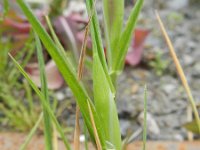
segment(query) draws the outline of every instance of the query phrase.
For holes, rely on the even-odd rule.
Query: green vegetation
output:
[[[104,27],[106,44],[106,53],[105,53],[99,24],[94,0],[86,0],[86,4],[89,20],[85,30],[85,35],[79,62],[79,66],[77,67],[78,62],[73,63],[67,55],[65,50],[61,44],[53,29],[50,19],[46,15],[46,21],[51,35],[47,32],[41,23],[33,13],[30,7],[22,0],[15,0],[27,18],[32,27],[33,33],[30,33],[29,38],[24,49],[20,50],[17,55],[13,55],[9,50],[12,46],[11,41],[5,42],[1,41],[0,48],[3,49],[0,53],[1,62],[0,63],[0,78],[3,82],[0,86],[0,107],[5,117],[0,121],[5,122],[10,119],[9,123],[14,127],[21,131],[30,131],[23,145],[21,145],[20,150],[25,150],[32,137],[40,126],[41,124],[44,129],[45,145],[45,150],[53,150],[56,146],[56,141],[57,137],[54,133],[57,131],[67,150],[71,150],[71,145],[65,135],[63,127],[61,126],[55,113],[55,109],[50,101],[50,96],[47,85],[47,75],[45,71],[45,60],[43,54],[45,49],[55,63],[59,71],[62,75],[66,83],[71,90],[77,103],[76,126],[77,131],[79,131],[79,109],[82,116],[84,125],[84,133],[86,138],[85,149],[88,149],[87,137],[89,136],[91,140],[96,146],[98,150],[120,150],[125,148],[129,141],[129,138],[122,142],[119,121],[116,104],[116,86],[118,77],[123,69],[127,52],[137,20],[143,5],[143,0],[137,0],[133,8],[125,26],[123,26],[124,14],[124,0],[103,0],[104,21],[105,25]],[[193,109],[196,119],[196,123],[200,130],[200,125],[198,113],[190,90],[181,67],[168,37],[157,14],[158,19],[176,65],[177,69],[187,93]],[[88,70],[92,75],[92,90],[88,90],[86,83],[82,81],[85,52],[87,39],[90,33],[92,41],[92,67]],[[33,53],[37,55],[40,75],[41,87],[37,87],[24,68]],[[155,70],[157,75],[162,75],[167,66],[167,62],[161,60],[162,54],[158,53],[154,61],[149,63]],[[144,117],[143,140],[143,150],[146,150],[147,126],[147,88],[145,85],[144,92]],[[24,89],[25,93],[21,98],[27,101],[19,100],[15,98],[20,96],[10,92],[14,87],[18,90]],[[39,107],[35,107],[32,95],[37,96],[40,103]],[[51,5],[51,13],[56,9],[55,14],[49,14],[52,16],[59,14],[60,10]],[[8,1],[4,0],[5,9],[4,14],[9,10]],[[52,2],[52,4],[63,6],[62,0]],[[21,73],[26,80],[19,84],[18,82],[21,77]],[[76,149],[79,150],[79,142],[74,141]],[[8,63],[8,53],[14,63]],[[74,140],[79,140],[80,132],[74,135],[77,136]],[[29,48],[29,52],[25,51]],[[9,71],[6,67],[10,67]],[[41,123],[43,118],[43,124]]]
[[[124,29],[122,29],[124,5],[116,5],[114,11],[116,13],[120,13],[119,17],[116,17],[114,22],[115,29],[111,30],[109,22],[111,16],[105,15],[106,27],[106,31],[105,35],[108,35],[107,39],[111,43],[107,43],[109,54],[107,58],[105,56],[103,48],[99,25],[95,8],[95,3],[91,0],[86,1],[88,12],[91,17],[90,29],[93,46],[93,88],[94,102],[87,92],[83,83],[79,81],[76,75],[76,69],[70,62],[66,55],[64,50],[58,42],[54,43],[54,42],[42,26],[41,24],[33,14],[31,10],[23,0],[17,0],[17,2],[29,21],[37,35],[41,39],[42,43],[55,62],[64,79],[71,89],[76,99],[82,115],[86,124],[88,130],[92,139],[99,140],[102,149],[122,149],[120,130],[117,111],[115,101],[116,89],[115,85],[117,77],[122,70],[127,50],[138,16],[143,4],[143,0],[138,0]],[[65,144],[67,149],[71,149],[65,137],[62,129],[57,121],[49,103],[48,102],[48,93],[46,85],[41,47],[37,38],[36,39],[36,44],[38,53],[39,63],[42,85],[41,92],[35,85],[27,74],[15,59],[10,55],[13,61],[19,70],[24,76],[32,87],[40,99],[43,107],[44,114],[45,126],[46,142],[46,149],[51,149],[51,144],[49,143],[51,139],[50,132],[50,122],[53,122],[56,126]],[[107,4],[104,0],[104,11],[112,6],[108,0]],[[120,29],[119,35],[114,35],[114,31]],[[120,49],[115,49],[117,44]],[[107,59],[109,63],[107,65],[106,59]],[[100,119],[102,123],[100,123]]]

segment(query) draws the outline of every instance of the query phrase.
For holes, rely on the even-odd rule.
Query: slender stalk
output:
[[[156,15],[158,21],[162,32],[168,46],[170,51],[171,56],[173,59],[179,76],[181,80],[187,94],[193,111],[195,116],[196,122],[198,126],[199,131],[200,133],[200,120],[197,108],[193,97],[189,86],[186,78],[182,68],[175,52],[174,48],[170,39],[166,31],[162,21],[157,11],[155,11]]]
[[[143,150],[146,150],[146,141],[147,133],[146,135],[147,127],[147,87],[145,84],[144,91],[144,117],[143,132]]]
[[[78,106],[76,106],[76,119],[75,124],[74,139],[74,150],[79,150],[80,148],[80,123],[79,122],[80,110]]]
[[[78,71],[77,73],[78,77],[79,82],[82,78],[83,73],[83,69],[85,57],[87,42],[89,31],[89,26],[91,21],[92,15],[94,13],[92,13],[89,19],[87,26],[85,28],[84,39],[83,44],[81,50],[80,59],[79,57]],[[76,121],[75,125],[74,140],[74,148],[75,150],[79,150],[80,148],[80,125],[79,121],[80,111],[79,106],[76,106]]]
[[[32,128],[30,132],[26,138],[24,143],[20,146],[19,150],[25,150],[30,141],[37,130],[41,122],[43,117],[43,113],[41,113],[36,123],[33,128]]]
[[[48,93],[47,80],[45,71],[44,56],[43,58],[42,48],[39,38],[35,32],[35,37],[36,43],[37,53],[39,65],[40,74],[41,88],[42,93],[43,93],[48,105],[49,105],[50,108],[49,96]],[[51,120],[49,115],[45,107],[43,105],[44,119],[44,126],[45,126],[44,130],[45,136],[45,147],[46,145],[45,149],[47,150],[51,150],[53,149],[52,144],[52,133]]]
[[[28,83],[27,82],[26,80],[24,83],[24,87],[26,92],[27,102],[28,100],[29,113],[32,114],[33,112],[33,103],[32,92],[30,87]]]
[[[58,137],[56,128],[54,124],[52,125],[53,127],[53,150],[58,150]]]

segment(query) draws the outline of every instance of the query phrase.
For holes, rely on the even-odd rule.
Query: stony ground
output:
[[[140,119],[138,119],[139,114],[143,111],[143,88],[146,83],[148,87],[148,111],[151,116],[158,126],[154,126],[156,130],[148,133],[149,139],[156,140],[182,140],[187,138],[187,131],[180,126],[188,121],[187,116],[188,100],[180,81],[176,74],[176,71],[173,63],[170,57],[168,49],[164,41],[154,14],[154,9],[158,10],[171,38],[178,56],[183,67],[194,97],[197,102],[200,103],[200,94],[199,90],[200,84],[200,62],[199,58],[200,54],[199,47],[200,49],[200,15],[199,4],[182,6],[180,1],[175,5],[172,6],[168,3],[160,1],[159,3],[154,3],[155,1],[151,0],[149,1],[145,1],[145,6],[142,13],[139,25],[143,28],[152,30],[145,44],[143,63],[144,64],[137,67],[126,67],[125,70],[120,77],[119,82],[118,108],[120,117],[123,134],[127,133],[127,130],[138,131]],[[148,57],[153,54],[153,55],[160,52],[164,53],[160,58],[161,62],[168,61],[168,66],[162,69],[163,75],[159,76],[155,73],[158,71],[158,67],[147,67],[149,64]],[[127,10],[129,10],[128,6]]]

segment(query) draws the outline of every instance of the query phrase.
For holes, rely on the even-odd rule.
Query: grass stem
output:
[[[182,68],[175,52],[174,48],[170,39],[168,35],[161,19],[157,11],[155,11],[156,15],[158,21],[162,32],[168,46],[170,51],[171,57],[172,57],[177,70],[179,76],[181,80],[187,94],[193,111],[194,113],[194,114],[198,127],[200,133],[200,120],[197,108],[193,97],[189,86],[186,78]]]

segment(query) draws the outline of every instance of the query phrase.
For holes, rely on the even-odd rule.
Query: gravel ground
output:
[[[154,0],[145,1],[145,5],[138,26],[146,29],[150,29],[151,32],[145,44],[143,63],[145,65],[140,65],[136,67],[126,67],[119,79],[118,94],[118,105],[119,115],[121,119],[122,132],[124,136],[130,130],[135,131],[140,125],[138,122],[138,116],[143,110],[143,88],[146,83],[148,87],[148,111],[158,126],[160,133],[155,133],[149,132],[148,138],[154,140],[182,140],[187,138],[187,131],[180,126],[188,121],[187,118],[187,108],[189,104],[186,95],[179,79],[176,74],[176,71],[173,63],[169,55],[168,49],[164,41],[157,22],[155,18],[154,9],[158,10],[171,38],[178,56],[183,67],[194,97],[198,104],[200,101],[200,93],[198,92],[200,84],[200,62],[199,58],[200,54],[199,47],[200,49],[200,15],[199,4],[195,5],[189,5],[182,1],[175,0],[173,7],[170,3],[163,1],[159,1],[159,3]],[[163,75],[161,76],[156,75],[155,68],[143,66],[148,66],[149,62],[147,61],[149,55],[158,53],[160,50],[163,54],[161,57],[161,61],[168,61],[169,65],[163,69]],[[126,10],[129,12],[129,5]]]

